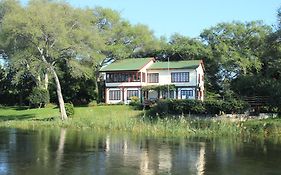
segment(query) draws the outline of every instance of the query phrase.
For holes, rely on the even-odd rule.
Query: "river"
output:
[[[0,129],[0,175],[50,175],[54,174],[77,175],[97,174],[98,175],[152,175],[157,174],[194,175],[203,175],[207,174],[220,175],[236,175],[281,174],[281,145],[270,141],[230,138],[160,138],[133,136],[127,133],[100,133],[90,130],[51,129],[31,130],[9,129]]]

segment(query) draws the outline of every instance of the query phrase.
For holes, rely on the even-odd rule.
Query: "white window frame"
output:
[[[109,90],[109,99],[110,101],[114,101],[114,100],[116,101],[119,100],[117,101],[121,100],[121,90]]]
[[[150,83],[159,83],[159,73],[147,73],[147,82]]]
[[[128,90],[127,91],[127,100],[131,100],[131,96],[132,97],[134,96],[139,97],[139,90],[132,89],[134,90],[130,89]],[[129,94],[129,92],[130,92],[130,93]]]
[[[181,92],[181,99],[189,99],[189,98],[194,96],[194,90],[186,89],[188,90],[183,90],[179,91]],[[184,96],[182,95],[185,95],[185,98],[183,98]]]
[[[189,72],[172,72],[171,75],[171,82],[174,83],[178,83],[189,82]]]

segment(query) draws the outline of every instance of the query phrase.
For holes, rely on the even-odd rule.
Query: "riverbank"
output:
[[[89,129],[96,131],[121,132],[126,132],[137,135],[143,135],[160,137],[167,136],[196,136],[200,137],[211,136],[238,136],[271,137],[281,137],[281,119],[277,118],[261,119],[252,119],[244,121],[238,120],[234,121],[227,118],[205,118],[179,117],[172,116],[163,119],[150,117],[146,116],[143,112],[144,111],[134,110],[129,106],[121,105],[115,105],[111,106],[80,107],[76,107],[74,116],[65,121],[61,121],[59,118],[59,113],[58,109],[54,107],[50,107],[42,109],[29,109],[13,107],[0,107],[0,127],[19,128],[26,129],[49,128],[56,128]]]

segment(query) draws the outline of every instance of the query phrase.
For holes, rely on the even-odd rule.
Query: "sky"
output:
[[[276,16],[278,7],[281,7],[281,0],[65,0],[74,6],[79,7],[92,7],[99,6],[113,9],[119,12],[123,18],[129,21],[133,24],[137,24],[139,23],[147,25],[154,33],[157,37],[164,36],[168,37],[175,33],[181,34],[185,36],[194,37],[198,37],[203,30],[222,22],[242,21],[243,22],[257,20],[263,20],[265,24],[272,25],[276,25],[277,23]],[[21,0],[21,2],[25,3],[29,0]]]

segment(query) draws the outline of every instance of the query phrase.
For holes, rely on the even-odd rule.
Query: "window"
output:
[[[181,90],[181,99],[188,99],[189,97],[193,97],[193,90]]]
[[[145,73],[142,73],[142,82],[145,82],[146,80]]]
[[[124,82],[140,82],[140,77],[141,73],[139,72],[129,72],[125,73],[107,73],[106,76],[106,81],[107,83]]]
[[[130,98],[134,96],[139,97],[139,91],[137,90],[128,90],[127,93],[127,100],[128,100],[132,99]]]
[[[110,90],[109,93],[109,100],[120,100],[121,99],[120,90]]]
[[[148,78],[148,83],[158,83],[159,81],[159,73],[148,73],[147,76],[148,77],[147,80]]]
[[[189,72],[178,72],[174,73],[171,73],[171,81],[174,82],[189,82]]]
[[[162,97],[164,98],[171,98],[172,99],[176,98],[174,96],[174,92],[175,91],[171,90],[170,91],[169,97],[168,96],[168,95],[167,91],[162,91]]]

